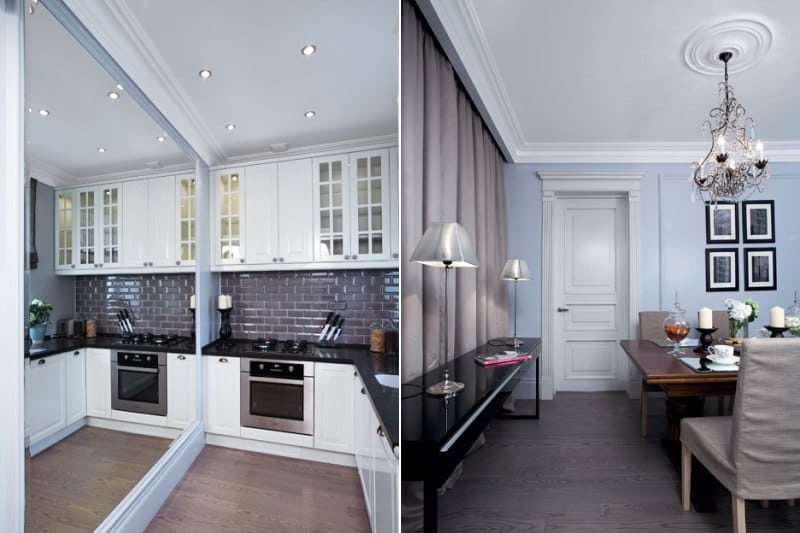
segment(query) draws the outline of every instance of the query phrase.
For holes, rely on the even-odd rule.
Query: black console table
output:
[[[435,532],[438,528],[438,490],[451,474],[492,419],[500,413],[503,405],[532,363],[536,364],[537,378],[536,413],[531,418],[538,417],[540,338],[525,338],[522,352],[531,354],[532,358],[526,361],[483,367],[475,362],[475,356],[500,353],[507,347],[481,346],[456,358],[449,364],[451,379],[465,383],[465,389],[452,398],[446,399],[428,396],[424,391],[426,387],[439,381],[441,368],[430,372],[409,383],[403,384],[401,392],[402,404],[402,481],[422,481],[424,486],[424,531]]]

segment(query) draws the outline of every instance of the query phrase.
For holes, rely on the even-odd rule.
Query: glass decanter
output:
[[[688,335],[690,331],[690,327],[686,317],[686,311],[680,307],[677,291],[675,295],[674,307],[669,311],[668,315],[663,324],[665,333],[668,339],[673,342],[673,349],[668,353],[673,356],[677,357],[685,354],[681,349],[681,343]]]
[[[785,325],[789,328],[791,333],[795,336],[800,336],[800,304],[798,301],[798,291],[795,291],[793,305],[788,308],[785,315]]]

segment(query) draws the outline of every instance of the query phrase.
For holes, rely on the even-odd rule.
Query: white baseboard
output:
[[[535,398],[536,392],[536,382],[535,378],[529,378],[525,377],[520,380],[520,382],[515,389],[513,395],[514,398],[523,399],[531,399]],[[553,379],[544,377],[546,378],[541,378],[541,400],[552,400],[554,395]]]
[[[206,434],[206,444],[274,455],[352,467],[356,466],[354,455],[276,443],[220,435]]]
[[[84,418],[75,422],[72,424],[30,445],[30,453],[32,457],[40,453],[78,430],[86,425],[86,419]]]
[[[144,531],[170,494],[182,479],[205,445],[205,431],[201,421],[196,420],[175,440],[164,454],[98,527],[97,532],[121,532]]]
[[[132,422],[138,424],[144,424],[152,426],[160,426],[167,427],[167,417],[163,416],[116,410],[112,409],[111,414],[111,419],[126,422]]]
[[[139,423],[92,417],[87,417],[87,423],[89,426],[143,435],[172,439],[178,438],[183,432],[183,430],[159,426],[153,426]]]

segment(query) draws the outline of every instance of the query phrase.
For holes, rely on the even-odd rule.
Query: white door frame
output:
[[[621,332],[621,338],[630,338],[637,327],[639,304],[640,192],[641,182],[644,172],[638,171],[539,171],[538,175],[542,182],[542,300],[541,305],[542,327],[542,397],[549,400],[555,396],[555,375],[554,342],[557,337],[555,316],[557,304],[554,300],[555,295],[553,274],[555,270],[553,249],[555,240],[554,207],[559,196],[592,195],[622,194],[627,200],[628,234],[628,296],[628,323],[620,325],[626,327],[626,331]],[[628,362],[628,394],[632,393],[630,382],[635,373],[633,368]]]

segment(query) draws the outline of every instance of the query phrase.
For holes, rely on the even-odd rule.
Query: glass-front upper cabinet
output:
[[[390,258],[390,248],[389,229],[390,223],[389,200],[389,173],[388,150],[375,150],[350,154],[351,194],[351,260],[384,260]]]
[[[244,186],[242,169],[226,169],[215,172],[217,210],[216,249],[215,255],[218,264],[239,264],[245,262],[242,230]]]
[[[120,248],[120,212],[121,188],[117,185],[105,186],[100,189],[102,216],[102,252],[99,263],[101,267],[118,265],[121,259]]]
[[[196,181],[193,175],[179,175],[177,181],[178,215],[178,259],[181,265],[193,265],[196,260]]]
[[[349,219],[347,215],[347,205],[349,198],[347,191],[348,181],[348,155],[317,158],[314,161],[314,215],[315,241],[314,260],[319,261],[338,261],[350,259],[349,242]]]
[[[121,259],[120,247],[121,227],[121,188],[119,184],[56,191],[56,220],[57,230],[55,267],[59,270],[90,270],[119,266]]]
[[[64,191],[59,191],[56,195],[56,249],[55,253],[56,263],[55,267],[58,270],[75,268],[74,257],[73,253],[74,249],[73,235],[75,230],[74,225],[75,220],[73,216],[73,191],[68,190]]]

